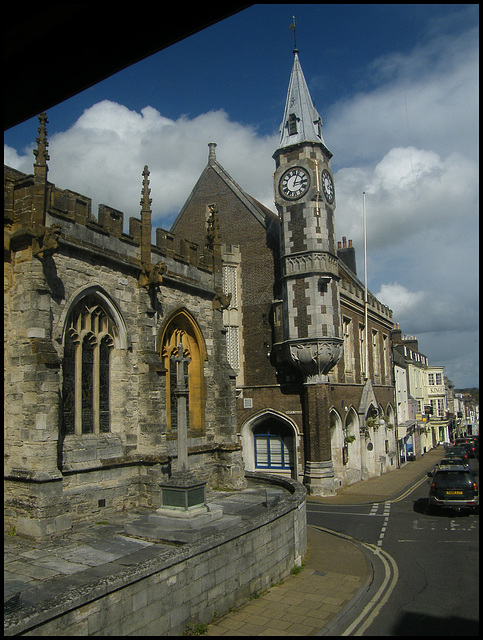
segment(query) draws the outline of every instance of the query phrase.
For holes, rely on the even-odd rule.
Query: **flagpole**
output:
[[[365,290],[364,295],[364,315],[365,337],[365,363],[364,367],[365,377],[367,380],[369,377],[369,356],[368,333],[368,301],[367,278],[367,238],[366,219],[365,196],[365,192],[363,192],[363,223],[364,245],[364,286]]]

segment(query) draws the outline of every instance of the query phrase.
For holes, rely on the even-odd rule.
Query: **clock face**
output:
[[[308,190],[310,183],[310,178],[308,172],[304,169],[300,167],[293,167],[285,172],[282,177],[279,184],[280,193],[284,198],[293,200],[302,197]]]
[[[328,171],[324,169],[322,172],[322,185],[325,196],[329,204],[333,204],[335,195],[333,182],[331,176]]]

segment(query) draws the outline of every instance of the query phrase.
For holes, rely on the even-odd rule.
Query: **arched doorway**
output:
[[[345,437],[347,457],[346,473],[347,485],[361,480],[361,458],[359,418],[353,406],[348,409],[345,421]]]
[[[285,416],[272,410],[268,410],[250,418],[242,427],[241,434],[244,461],[246,470],[251,471],[260,471],[285,475],[296,478],[297,471],[298,431],[296,425]]]
[[[331,446],[332,462],[335,475],[339,477],[339,481],[343,474],[343,469],[346,461],[345,458],[345,444],[341,418],[338,412],[334,408],[330,412],[330,430]]]

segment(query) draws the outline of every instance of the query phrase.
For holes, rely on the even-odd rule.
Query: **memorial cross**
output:
[[[191,360],[188,356],[183,356],[183,343],[178,344],[178,355],[171,358],[177,369],[176,388],[173,393],[177,398],[177,433],[178,459],[177,472],[186,473],[189,471],[188,462],[187,439],[187,401],[189,393],[189,389],[186,383],[186,367]]]

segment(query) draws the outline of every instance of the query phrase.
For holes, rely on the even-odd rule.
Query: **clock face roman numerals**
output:
[[[297,199],[303,196],[308,189],[310,182],[309,174],[302,167],[293,167],[284,173],[280,181],[279,186],[280,192],[283,197],[289,199]]]

